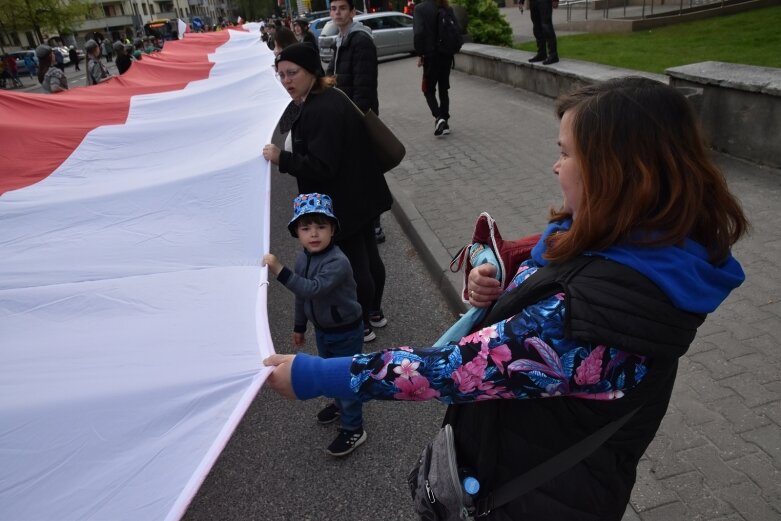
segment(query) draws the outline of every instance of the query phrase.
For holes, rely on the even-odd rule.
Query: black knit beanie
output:
[[[322,77],[324,73],[317,53],[311,45],[304,43],[296,43],[285,48],[275,59],[275,65],[282,61],[288,61],[297,64],[315,76]]]

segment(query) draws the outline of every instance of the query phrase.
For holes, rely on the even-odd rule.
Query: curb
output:
[[[451,310],[457,315],[466,312],[469,308],[468,304],[461,300],[462,274],[450,272],[451,256],[414,205],[406,193],[391,176],[386,175],[386,181],[394,200],[394,204],[391,210],[400,224],[402,229],[418,252],[424,265],[446,300]]]

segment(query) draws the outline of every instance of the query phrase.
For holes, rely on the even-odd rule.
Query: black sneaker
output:
[[[327,453],[332,456],[339,457],[346,456],[352,452],[359,446],[365,442],[367,438],[367,432],[362,428],[355,431],[340,429],[338,434],[334,441],[330,444],[326,450]]]
[[[381,310],[377,312],[370,313],[369,318],[369,323],[372,328],[381,328],[387,326],[387,320]]]
[[[435,128],[434,135],[436,136],[440,136],[442,135],[444,130],[447,125],[447,122],[443,119],[438,119],[435,124]]]
[[[364,343],[372,342],[376,339],[376,335],[370,326],[366,328],[364,328]]]
[[[445,121],[445,122],[442,134],[445,135],[449,135],[451,132],[449,125],[447,121]]]
[[[317,419],[318,423],[323,424],[329,424],[335,421],[340,417],[341,413],[338,407],[333,402],[321,410],[317,415]]]
[[[528,60],[530,63],[541,62],[547,59],[547,54],[538,52],[536,55]]]
[[[541,63],[544,65],[548,65],[553,64],[559,62],[559,58],[557,54],[551,54]]]

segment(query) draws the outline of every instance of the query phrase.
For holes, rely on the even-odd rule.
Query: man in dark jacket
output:
[[[379,115],[377,50],[370,29],[359,22],[354,21],[355,11],[354,0],[332,0],[330,6],[330,17],[339,29],[339,34],[333,48],[332,59],[328,66],[327,75],[336,75],[336,86],[341,90],[365,113],[370,109]],[[380,243],[385,241],[385,235],[378,217],[374,224],[375,239]]]
[[[354,22],[355,11],[354,0],[332,0],[330,6],[330,17],[340,31],[336,41],[332,59],[328,66],[327,74],[336,76],[336,86],[341,90],[365,113],[370,109],[379,115],[379,106],[377,90],[378,80],[377,51],[369,28],[358,22]]]
[[[440,136],[450,134],[449,119],[449,79],[451,66],[453,62],[453,55],[442,52],[438,47],[438,15],[440,9],[452,10],[446,0],[425,0],[414,8],[414,45],[415,51],[418,56],[418,67],[423,67],[423,91],[428,105],[435,120],[434,136]],[[437,85],[439,89],[439,102],[436,96]]]

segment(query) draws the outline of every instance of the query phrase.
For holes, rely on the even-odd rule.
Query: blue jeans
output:
[[[361,353],[363,345],[363,322],[354,329],[346,332],[332,333],[315,328],[315,334],[318,353],[322,358],[345,357]],[[353,431],[362,428],[362,402],[358,400],[334,399],[335,403],[341,413],[341,428]]]

